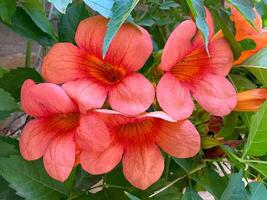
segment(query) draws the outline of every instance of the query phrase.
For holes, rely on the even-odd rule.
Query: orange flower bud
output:
[[[259,89],[246,90],[248,91],[241,92],[237,94],[238,101],[234,111],[245,111],[243,112],[257,111],[259,107],[267,98],[267,88],[257,88]]]

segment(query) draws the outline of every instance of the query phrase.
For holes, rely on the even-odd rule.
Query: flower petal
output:
[[[203,38],[201,34],[197,29],[195,23],[191,20],[186,20],[178,25],[169,37],[164,47],[161,60],[161,66],[163,70],[168,71],[177,63],[180,61],[187,55],[191,52],[198,47],[203,47],[204,49],[204,43]],[[213,37],[214,33],[214,26],[212,17],[208,9],[206,7],[206,21],[208,25],[209,29],[209,40]]]
[[[53,46],[45,57],[42,66],[42,77],[49,82],[60,84],[68,81],[73,80],[80,78],[84,78],[88,76],[86,73],[85,69],[87,68],[87,63],[86,54],[80,49],[74,45],[70,43],[58,43]]]
[[[75,159],[76,147],[74,137],[74,133],[61,133],[58,137],[54,138],[52,142],[48,147],[43,159],[44,165],[46,170],[49,175],[50,176],[59,181],[63,182],[67,179],[73,168],[75,163]]]
[[[153,85],[142,75],[137,73],[128,76],[122,80],[119,84],[112,88],[111,89],[109,93],[109,102],[112,108],[113,109],[127,115],[135,115],[145,111],[152,103],[153,102],[155,93]]]
[[[228,114],[233,110],[236,105],[237,101],[236,93],[234,88],[231,84],[225,77],[217,75],[208,75],[202,80],[198,80],[198,81],[192,89],[192,93],[194,97],[199,103],[203,108],[212,114],[218,116],[223,116]]]
[[[163,70],[168,71],[178,62],[180,61],[188,54],[193,50],[192,47],[192,39],[196,33],[196,27],[195,23],[191,20],[186,20],[178,25],[169,37],[164,47],[161,59],[161,66]]]
[[[103,174],[108,172],[112,170],[120,161],[122,157],[123,151],[123,150],[122,146],[118,145],[112,145],[103,151],[82,151],[80,161],[82,168],[86,171],[91,174]]]
[[[222,38],[218,38],[220,39],[215,39],[210,42],[209,46],[210,58],[206,64],[207,64],[209,69],[210,69],[209,72],[225,76],[228,75],[233,64],[233,59],[234,61],[233,54],[231,48],[226,40]]]
[[[253,22],[256,28],[256,31],[255,29],[246,19],[240,12],[233,7],[231,7],[231,14],[232,12],[231,18],[235,25],[236,32],[235,39],[239,41],[244,39],[247,38],[248,35],[254,35],[259,33],[262,29],[262,20],[260,15],[257,11],[255,7],[254,10],[254,12],[256,16],[256,17]]]
[[[48,116],[52,114],[63,113],[71,113],[77,111],[77,107],[74,103],[60,86],[50,83],[46,83],[36,84],[31,80],[27,80],[22,84],[21,97],[21,101],[22,109],[28,114],[37,117],[41,117]]]
[[[164,121],[161,125],[161,127],[158,135],[157,136],[157,142],[162,149],[166,152],[172,156],[179,158],[187,158],[195,156],[199,151],[200,149],[200,136],[198,132],[194,126],[189,120],[184,120],[186,121],[180,121],[173,123]]]
[[[77,140],[79,147],[80,148],[84,150],[90,149],[91,150],[97,151],[101,151],[109,146],[110,142],[109,131],[104,122],[96,115],[92,113],[88,113],[90,114],[80,116],[80,124],[77,130],[76,140]]]
[[[142,190],[146,189],[160,178],[164,168],[164,160],[158,147],[154,144],[147,145],[143,145],[139,144],[140,145],[128,146],[125,151],[122,162],[124,175],[129,182],[134,186]]]
[[[214,24],[212,16],[210,12],[206,7],[205,9],[206,13],[206,17],[205,19],[209,29],[209,33],[208,40],[210,41],[211,39],[214,35]],[[200,31],[198,30],[197,34],[196,35],[193,40],[193,44],[194,48],[196,47],[203,46],[204,44],[204,40],[202,35]]]
[[[161,79],[158,84],[157,89],[157,97],[159,104],[164,111],[173,118],[177,120],[185,119],[191,115],[194,108],[194,106],[190,92],[188,88],[182,83],[169,73],[166,73]]]
[[[45,119],[35,119],[37,120],[32,120],[27,123],[25,127],[24,127],[20,136],[20,140],[19,144],[20,148],[20,151],[24,159],[29,160],[35,160],[41,158],[44,154],[53,137],[55,136],[56,132],[48,132],[45,127],[46,123]]]
[[[267,32],[266,30],[259,33],[255,35],[247,36],[245,37],[248,39],[250,39],[254,41],[256,45],[255,49],[249,50],[242,51],[241,56],[233,63],[236,64],[240,64],[248,58],[253,55],[257,53],[258,51],[267,46]]]
[[[82,113],[86,113],[86,111],[96,108],[101,108],[103,105],[107,96],[107,88],[106,88],[99,84],[90,80],[91,79],[80,79],[73,81],[69,81],[62,86],[69,96],[77,102],[79,106],[79,108]]]
[[[178,121],[172,118],[164,112],[160,111],[155,111],[153,112],[149,112],[144,114],[139,117],[140,118],[145,118],[149,117],[162,119],[170,122],[174,122]]]
[[[152,41],[148,32],[144,28],[128,23],[124,23],[116,35],[113,39],[104,60],[113,65],[122,66],[126,68],[130,71],[136,71],[143,66],[153,50]],[[99,58],[102,58],[102,50],[104,38],[106,32],[108,20],[100,16],[95,16],[82,21],[79,25],[75,36],[75,40],[79,47],[84,48],[89,52]]]

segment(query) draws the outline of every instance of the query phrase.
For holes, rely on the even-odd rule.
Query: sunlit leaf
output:
[[[201,33],[203,37],[204,42],[207,49],[208,43],[209,33],[209,29],[206,20],[206,15],[205,8],[203,2],[203,0],[186,0],[187,3],[190,8],[191,11],[195,19],[196,23],[197,26]]]
[[[140,1],[138,0],[115,0],[112,9],[112,13],[109,23],[108,21],[107,28],[108,26],[104,40],[103,49],[102,54],[104,58],[108,50],[110,44],[112,40],[115,36],[119,29],[129,16],[131,12],[137,4]]]
[[[265,200],[267,196],[267,190],[264,184],[263,183],[251,182],[253,183],[249,183],[247,187],[248,187],[249,192],[248,193],[248,200]]]
[[[73,1],[71,0],[47,0],[52,3],[53,3],[53,4],[56,8],[58,10],[63,13],[65,13],[67,6]]]
[[[228,2],[234,6],[247,20],[252,26],[254,26],[253,21],[254,20],[256,16],[253,9],[254,6],[251,0],[227,0],[227,2]]]
[[[102,1],[96,0],[84,0],[84,1],[89,7],[103,16],[107,18],[112,16],[112,12],[111,10],[115,0],[100,0]]]
[[[242,171],[238,172],[240,173],[236,173],[232,175],[231,176],[229,180],[228,184],[221,197],[220,200],[246,200],[246,194],[244,182],[242,180]]]

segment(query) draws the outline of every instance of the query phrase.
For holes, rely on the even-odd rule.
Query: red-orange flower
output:
[[[64,83],[63,87],[70,96],[77,101],[81,110],[85,110],[102,106],[107,96],[109,103],[113,109],[129,115],[135,115],[145,111],[150,106],[153,101],[155,93],[152,84],[142,75],[136,72],[143,66],[153,50],[151,38],[146,30],[141,27],[128,23],[124,24],[120,29],[114,38],[104,59],[102,59],[102,50],[103,42],[107,27],[108,20],[99,16],[95,16],[82,21],[79,25],[75,36],[76,46],[70,43],[59,43],[52,47],[52,48],[44,60],[42,68],[42,74],[45,79],[50,82],[59,84]]]
[[[265,88],[259,88],[257,89],[253,89],[244,91],[237,94],[237,100],[238,98],[237,104],[234,110],[237,111],[252,112],[257,111],[260,106],[267,98],[267,89]]]
[[[245,60],[252,55],[256,53],[261,49],[267,46],[267,31],[262,28],[262,22],[261,17],[258,13],[254,7],[254,10],[256,17],[254,20],[254,24],[256,28],[256,29],[249,24],[249,22],[233,7],[231,8],[232,14],[231,18],[234,23],[236,31],[236,33],[235,37],[237,41],[241,41],[245,39],[250,39],[254,41],[256,45],[255,49],[250,50],[246,50],[242,52],[240,57],[235,61],[235,64],[240,64]]]
[[[93,111],[89,112],[86,114],[81,114],[76,103],[71,99],[61,87],[51,83],[47,83],[35,84],[32,80],[28,80],[23,83],[21,94],[21,104],[24,111],[28,114],[36,118],[28,122],[22,131],[20,138],[20,151],[25,160],[35,160],[44,157],[43,160],[45,168],[50,176],[62,182],[66,180],[75,165],[75,161],[79,162],[79,152],[80,148],[88,148],[88,146],[95,150],[100,150],[107,147],[109,144],[109,135],[108,130],[103,121],[97,117]]]
[[[100,174],[108,172],[114,168],[120,161],[122,158],[123,172],[128,181],[134,186],[144,190],[159,179],[164,169],[164,160],[158,146],[164,151],[175,157],[182,158],[193,157],[200,149],[200,137],[197,131],[191,122],[187,120],[179,121],[177,122],[164,113],[162,112],[152,112],[136,117],[127,117],[113,111],[101,111],[103,112],[100,116],[106,123],[110,132],[111,142],[109,148],[103,148],[102,151],[92,151],[90,147],[82,150],[80,162],[84,170],[92,174]]]
[[[191,97],[191,94],[203,108],[214,115],[221,116],[229,114],[236,105],[236,94],[235,90],[229,81],[225,77],[229,72],[233,63],[233,57],[231,49],[226,40],[220,37],[213,37],[214,32],[213,21],[211,15],[207,9],[206,16],[206,20],[209,26],[209,43],[208,47],[210,55],[207,54],[203,40],[195,24],[192,20],[186,20],[177,26],[170,36],[163,50],[161,61],[161,66],[165,73],[159,82],[157,88],[157,99],[162,109],[175,119],[184,119],[191,115],[194,107],[194,104]]]

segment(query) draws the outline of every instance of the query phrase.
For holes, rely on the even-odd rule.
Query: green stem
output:
[[[32,46],[32,42],[29,40],[28,39],[25,55],[26,53],[25,62],[25,68],[30,68],[31,66],[31,60]]]
[[[167,189],[173,185],[177,182],[187,177],[188,176],[189,176],[200,170],[206,166],[206,164],[201,164],[203,165],[200,165],[196,168],[189,172],[189,173],[177,178],[173,181],[168,184],[159,190],[156,191],[151,195],[148,197],[151,198],[162,192]]]
[[[168,155],[167,154],[166,161],[165,174],[165,179],[168,180],[169,171],[171,159],[172,158]]]
[[[113,188],[124,189],[128,189],[128,187],[127,187],[116,185],[105,184],[104,187],[107,188]]]

